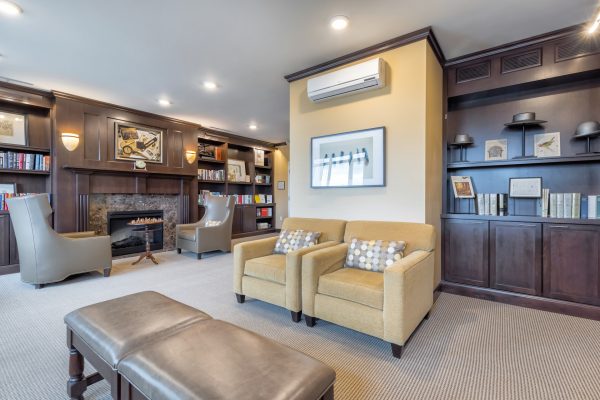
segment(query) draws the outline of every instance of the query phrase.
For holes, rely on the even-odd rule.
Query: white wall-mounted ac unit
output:
[[[307,87],[308,97],[314,102],[319,102],[343,96],[380,88],[385,86],[385,63],[381,57],[361,63],[330,73],[309,79],[307,83]]]

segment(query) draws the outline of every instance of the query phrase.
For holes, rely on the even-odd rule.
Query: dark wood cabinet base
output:
[[[443,281],[439,287],[439,291],[460,295],[508,304],[563,314],[600,321],[600,307],[589,305],[522,294],[508,292],[487,288],[483,288]]]

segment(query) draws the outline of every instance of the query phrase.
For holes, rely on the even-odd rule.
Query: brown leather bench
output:
[[[65,316],[65,322],[67,326],[67,345],[70,351],[69,362],[69,379],[67,385],[67,392],[71,399],[81,399],[88,386],[105,378],[110,385],[113,399],[118,399],[121,380],[117,370],[117,364],[124,356],[138,348],[197,321],[211,318],[208,314],[173,300],[156,292],[146,291],[87,306],[74,311]],[[84,377],[84,356],[98,372]]]
[[[308,356],[256,334],[223,321],[213,320],[209,315],[154,292],[143,292],[85,307],[69,314],[64,318],[67,325],[67,341],[70,351],[68,394],[73,399],[82,399],[86,387],[105,378],[109,382],[113,399],[209,399],[332,400],[335,372],[328,366]],[[83,376],[83,356],[99,371],[87,377]]]

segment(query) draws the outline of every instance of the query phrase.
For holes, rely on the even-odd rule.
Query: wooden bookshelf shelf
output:
[[[550,218],[534,216],[525,216],[511,215],[505,216],[483,215],[460,213],[454,213],[452,214],[444,214],[440,217],[443,219],[454,219],[494,221],[520,222],[533,223],[542,223],[565,224],[594,225],[600,225],[600,219],[562,218]]]
[[[199,183],[216,184],[223,184],[226,182],[223,180],[198,180]]]
[[[256,170],[257,169],[261,169],[270,170],[273,168],[270,166],[261,166],[255,165]]]
[[[0,151],[5,150],[20,152],[29,153],[41,153],[48,154],[52,151],[48,148],[36,147],[18,145],[4,144],[0,144]]]
[[[452,162],[447,165],[448,170],[479,168],[487,168],[508,167],[521,166],[544,165],[549,165],[567,163],[587,163],[600,162],[600,154],[595,154],[593,155],[570,156],[564,157],[532,158],[514,160],[498,161],[486,161],[464,162]]]
[[[241,182],[231,181],[226,182],[231,185],[252,185],[252,182]]]
[[[12,169],[8,169],[0,168],[0,173],[18,174],[35,175],[43,175],[45,176],[50,175],[50,171],[29,170]]]
[[[258,207],[274,207],[275,205],[275,203],[256,203],[255,205]]]
[[[256,186],[272,186],[272,183],[255,183]]]
[[[225,164],[226,161],[225,160],[207,159],[200,159],[202,158],[198,159],[198,163],[203,163],[220,164]]]

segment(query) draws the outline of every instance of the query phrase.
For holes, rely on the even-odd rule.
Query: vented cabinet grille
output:
[[[458,84],[476,80],[490,77],[490,61],[485,62],[476,64],[459,68],[458,67],[457,72],[456,83]]]
[[[501,63],[502,67],[502,73],[508,73],[526,69],[541,66],[542,64],[541,54],[541,49],[537,49],[529,51],[522,53],[503,57]]]
[[[558,62],[593,54],[600,52],[600,42],[591,37],[586,39],[575,39],[557,44],[555,48],[555,61]]]

